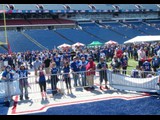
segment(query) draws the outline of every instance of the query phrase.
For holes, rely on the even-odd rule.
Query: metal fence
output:
[[[157,92],[155,91],[159,90],[159,86],[157,84],[159,81],[159,77],[156,73],[152,72],[151,73],[149,72],[139,71],[140,75],[138,78],[134,78],[133,76],[126,74],[121,74],[124,72],[117,70],[119,71],[103,70],[95,70],[97,71],[92,71],[74,72],[70,72],[69,75],[70,81],[71,83],[71,89],[74,89],[79,87],[82,88],[93,86],[97,86],[97,84],[100,84],[100,79],[107,77],[108,82],[108,86],[112,89],[127,90],[133,91],[148,92]],[[50,75],[49,74],[50,77],[57,76],[58,80],[52,78],[52,80],[46,82],[46,89],[52,93],[54,93],[54,91],[58,91],[61,90],[61,92],[65,93],[67,89],[69,83],[66,82],[65,76],[69,74],[64,73],[58,73],[60,74]],[[3,98],[21,94],[21,92],[19,88],[20,84],[20,80],[8,81],[1,80],[0,85],[0,98]],[[30,76],[26,78],[28,82],[28,91],[29,95],[32,94],[41,92],[40,89],[39,83],[35,83],[35,76]],[[153,75],[147,78],[145,77],[149,74],[151,74]],[[102,85],[104,85],[104,80],[103,83]],[[126,72],[130,72],[132,71],[128,71]]]

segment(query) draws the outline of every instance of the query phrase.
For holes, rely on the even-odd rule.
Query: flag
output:
[[[9,42],[8,43],[8,54],[10,55],[12,53],[11,48]],[[8,40],[7,39],[7,41],[8,41]]]

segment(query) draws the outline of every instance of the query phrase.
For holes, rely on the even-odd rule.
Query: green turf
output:
[[[138,61],[136,61],[133,59],[129,59],[128,61],[127,74],[131,75],[130,74],[132,69],[136,68],[137,64],[138,66]],[[110,66],[111,62],[110,60],[108,63],[107,61],[108,66]],[[96,64],[98,63],[96,62],[95,62]],[[111,69],[110,67],[109,69]]]
[[[130,59],[129,58],[128,63],[127,72],[128,70],[127,74],[130,74],[130,71],[135,68],[136,68],[137,64],[138,66],[138,61],[135,61],[134,59]]]

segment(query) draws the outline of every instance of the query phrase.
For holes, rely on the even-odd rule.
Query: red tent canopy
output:
[[[60,48],[70,48],[72,46],[70,45],[65,43],[63,44],[57,47]]]
[[[107,45],[117,45],[118,43],[114,41],[111,40],[105,43]]]
[[[82,43],[78,42],[72,45],[73,47],[77,47],[86,46]]]

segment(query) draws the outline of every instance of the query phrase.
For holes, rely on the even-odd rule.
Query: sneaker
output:
[[[105,89],[109,89],[109,87],[107,86],[105,86]]]
[[[30,99],[28,98],[30,97],[25,97],[26,100]]]
[[[93,86],[89,89],[94,90],[95,88]]]
[[[23,100],[23,97],[20,97],[20,100]]]
[[[84,87],[85,90],[89,91],[90,88],[88,87]]]
[[[100,86],[100,90],[103,90],[102,87],[103,86]]]

